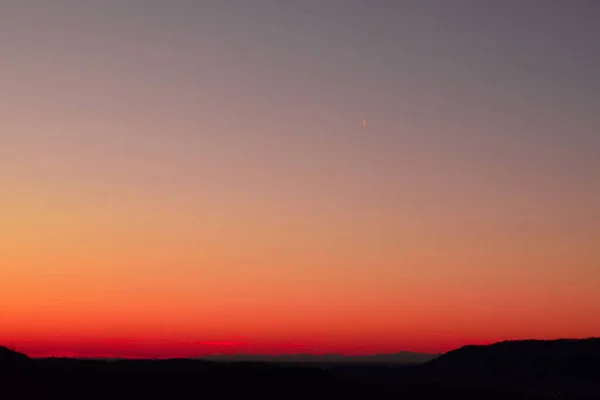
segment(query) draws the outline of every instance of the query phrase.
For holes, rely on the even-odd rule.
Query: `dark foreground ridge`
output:
[[[600,398],[600,339],[564,340],[551,341],[525,341],[503,342],[487,346],[468,346],[452,351],[421,365],[324,363],[319,364],[251,362],[224,362],[184,359],[160,360],[122,360],[112,361],[68,359],[64,358],[32,359],[22,354],[0,347],[0,398],[140,398],[151,395],[174,399],[201,398],[221,398],[232,395],[263,398],[317,398],[334,399],[348,397],[373,399],[394,396],[399,399],[414,399],[456,396],[463,399]]]

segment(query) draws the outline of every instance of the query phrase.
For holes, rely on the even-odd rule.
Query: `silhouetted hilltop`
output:
[[[29,362],[32,360],[28,356],[1,346],[0,347],[0,366],[6,366],[21,365]]]
[[[506,341],[484,346],[469,345],[447,353],[423,365],[412,369],[412,377],[417,376],[421,379],[436,381],[468,383],[480,383],[488,385],[499,385],[522,388],[541,393],[553,392],[586,393],[600,393],[600,338],[584,339],[536,340],[514,341]]]

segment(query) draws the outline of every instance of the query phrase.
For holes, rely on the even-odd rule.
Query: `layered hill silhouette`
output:
[[[397,353],[354,356],[348,356],[337,354],[323,354],[319,355],[309,354],[288,354],[274,355],[248,354],[220,355],[205,357],[208,360],[234,362],[247,361],[290,363],[295,363],[299,362],[306,363],[344,363],[361,364],[366,363],[399,364],[418,364],[427,362],[439,356],[438,354],[419,353],[411,352],[399,352]]]
[[[332,362],[320,367],[314,364],[304,365],[302,360],[296,363],[286,360],[282,362],[226,362],[185,359],[159,360],[123,360],[111,361],[58,358],[32,359],[23,354],[0,347],[0,399],[8,395],[26,398],[33,396],[85,397],[92,390],[94,394],[110,398],[128,398],[155,395],[162,395],[171,398],[206,397],[220,397],[232,394],[273,398],[282,397],[336,398],[359,395],[368,398],[385,398],[392,395],[402,399],[423,398],[427,396],[458,396],[462,398],[510,399],[531,398],[600,398],[600,339],[593,339],[543,341],[535,340],[502,342],[486,346],[465,346],[418,365],[374,363],[369,360],[363,363]]]

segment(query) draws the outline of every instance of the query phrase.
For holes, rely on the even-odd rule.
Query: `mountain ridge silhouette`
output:
[[[467,345],[448,352],[437,358],[415,367],[411,372],[413,378],[417,377],[423,380],[441,382],[451,382],[465,384],[474,383],[509,387],[522,389],[526,388],[535,392],[564,393],[592,392],[600,397],[600,338],[593,337],[584,339],[529,340],[503,341],[487,345]]]
[[[115,361],[60,358],[35,359],[0,346],[0,396],[13,390],[22,397],[41,396],[51,393],[66,396],[80,396],[79,384],[94,388],[105,395],[115,398],[115,392],[124,398],[161,393],[171,398],[184,397],[191,390],[218,390],[222,394],[234,393],[281,396],[292,391],[297,395],[319,397],[361,394],[370,398],[392,394],[407,399],[454,394],[463,398],[517,399],[522,398],[600,398],[600,338],[575,339],[505,341],[487,345],[469,345],[450,351],[431,360],[417,365],[380,365],[367,362],[362,364],[342,363],[319,367],[312,364],[251,361],[230,363],[201,359],[140,360],[119,360]]]

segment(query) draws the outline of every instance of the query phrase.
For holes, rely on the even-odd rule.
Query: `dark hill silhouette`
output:
[[[76,398],[87,397],[91,394],[99,398],[137,398],[163,396],[168,398],[213,397],[220,398],[231,395],[265,398],[342,398],[346,397],[419,399],[423,398],[452,397],[463,399],[482,399],[579,398],[584,395],[600,398],[600,339],[535,341],[502,342],[487,346],[468,346],[452,351],[421,365],[403,366],[367,362],[362,364],[332,364],[320,367],[301,363],[226,362],[186,359],[156,360],[84,360],[61,358],[31,359],[25,355],[0,347],[0,398]]]
[[[11,367],[17,365],[22,365],[27,363],[31,361],[29,357],[23,354],[9,349],[5,347],[0,347],[0,367]]]
[[[411,378],[418,377],[425,380],[443,382],[458,382],[467,384],[478,383],[489,385],[526,389],[538,393],[587,393],[600,395],[600,338],[584,339],[535,340],[515,341],[506,341],[484,346],[469,345],[447,353],[427,363],[411,369]]]

